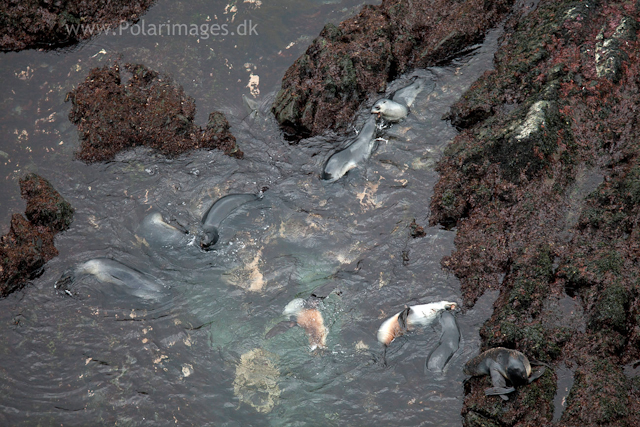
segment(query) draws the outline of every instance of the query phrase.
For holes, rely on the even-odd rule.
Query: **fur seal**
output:
[[[122,288],[132,295],[139,298],[147,300],[158,300],[165,296],[167,288],[153,276],[149,275],[115,260],[106,258],[95,258],[80,264],[66,271],[56,283],[54,287],[57,289],[61,289],[68,293],[68,286],[75,281],[76,277],[84,275],[92,275],[101,282],[114,284]]]
[[[427,326],[433,321],[441,310],[448,310],[455,309],[457,305],[455,302],[441,301],[432,303],[407,307],[401,312],[396,314],[383,322],[378,331],[377,335],[378,341],[387,346],[396,338],[402,335],[416,326]]]
[[[396,91],[388,98],[381,99],[375,102],[370,112],[374,114],[388,122],[395,123],[400,121],[407,117],[410,111],[410,107],[414,103],[417,96],[427,86],[427,80],[423,78],[416,78],[414,82],[407,86]]]
[[[201,248],[206,249],[216,244],[219,239],[218,230],[222,221],[228,217],[231,213],[242,205],[253,201],[260,200],[260,196],[253,194],[230,194],[219,199],[204,213],[202,220],[202,228],[204,235],[200,242]]]
[[[295,322],[291,321],[284,321],[279,323],[268,332],[265,337],[268,339],[281,333],[296,325],[302,327],[305,331],[308,337],[311,352],[317,348],[326,348],[326,339],[329,332],[324,325],[323,317],[321,313],[316,307],[321,299],[311,298],[306,301],[300,298],[296,298],[287,304],[283,311],[283,315],[295,317]]]
[[[439,312],[439,318],[442,329],[439,344],[431,353],[427,359],[426,368],[431,371],[437,372],[441,372],[452,356],[458,350],[460,339],[460,332],[454,314],[448,310],[443,310]]]
[[[343,176],[350,170],[369,159],[370,155],[377,149],[378,141],[375,137],[377,129],[376,121],[374,117],[370,117],[365,123],[357,137],[344,149],[333,154],[327,161],[323,169],[322,179],[329,182],[335,182]]]
[[[464,373],[471,376],[479,376],[490,375],[493,387],[485,390],[485,395],[499,395],[504,401],[508,400],[507,394],[515,391],[516,386],[524,385],[532,382],[544,374],[545,368],[543,367],[532,374],[531,364],[526,356],[522,353],[518,351],[501,347],[497,347],[484,352],[470,360],[465,364]],[[511,387],[507,387],[507,380],[511,383]]]
[[[152,245],[167,246],[173,246],[185,241],[185,238],[188,233],[187,231],[174,226],[164,221],[161,213],[153,209],[141,222],[138,228],[138,231],[146,241]]]

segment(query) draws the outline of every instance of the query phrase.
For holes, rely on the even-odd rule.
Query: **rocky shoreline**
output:
[[[54,236],[61,231],[68,229],[72,221],[74,211],[70,204],[57,192],[47,180],[35,174],[29,174],[20,180],[21,195],[28,202],[25,213],[26,217],[20,214],[14,214],[11,220],[10,231],[0,238],[0,296],[5,296],[23,287],[27,281],[36,277],[42,273],[45,263],[57,255],[57,250],[54,245]]]
[[[441,176],[430,205],[432,224],[457,229],[456,251],[441,263],[461,280],[464,305],[471,307],[487,288],[500,290],[492,317],[481,329],[482,350],[499,346],[520,350],[532,358],[556,365],[562,363],[573,372],[574,380],[558,425],[640,425],[640,377],[624,375],[624,369],[640,359],[640,268],[635,260],[640,247],[640,136],[636,130],[640,93],[638,40],[640,6],[628,1],[610,3],[542,0],[534,10],[516,9],[505,22],[505,37],[495,57],[495,67],[477,80],[445,117],[461,132],[448,147],[437,168]],[[336,26],[329,25],[286,73],[272,110],[285,133],[294,138],[313,136],[330,129],[342,130],[368,95],[385,90],[387,81],[411,68],[434,65],[474,42],[509,12],[511,2],[458,2],[456,8],[416,2],[385,1],[379,6],[365,6],[360,14]],[[523,426],[552,424],[557,377],[550,369],[541,379],[515,392],[509,402],[483,395],[491,380],[474,377],[465,383],[465,400],[462,413],[464,426]],[[455,31],[438,33],[453,22],[460,27]]]
[[[141,0],[137,1],[123,0],[86,0],[79,2],[69,0],[55,1],[11,0],[0,3],[0,51],[16,51],[32,48],[52,49],[70,45],[104,31],[109,28],[113,28],[125,21],[135,21],[153,4],[155,0]]]
[[[635,259],[640,246],[638,220],[640,213],[640,150],[637,117],[640,96],[638,35],[640,12],[635,3],[555,2],[543,0],[531,14],[508,23],[504,43],[495,58],[495,69],[484,74],[446,115],[462,131],[447,149],[438,167],[441,176],[431,203],[431,224],[457,228],[456,251],[441,263],[461,279],[464,303],[470,307],[486,289],[500,289],[491,319],[481,328],[482,350],[498,346],[518,349],[531,357],[554,364],[564,362],[575,374],[559,425],[640,425],[640,377],[626,377],[622,368],[640,358],[640,304],[638,284],[640,269]],[[464,424],[470,426],[551,425],[556,381],[549,371],[541,380],[520,390],[505,404],[482,395],[488,379],[471,379],[465,386]]]
[[[422,68],[435,65],[453,57],[465,48],[481,40],[486,31],[503,20],[513,4],[513,0],[496,0],[492,1],[466,0],[455,2],[440,0],[433,1],[383,0],[380,6],[365,5],[359,14],[342,22],[337,26],[328,23],[307,50],[285,73],[282,86],[271,108],[286,136],[293,140],[317,135],[328,129],[344,130],[351,121],[356,111],[369,95],[385,92],[388,83],[412,68]]]

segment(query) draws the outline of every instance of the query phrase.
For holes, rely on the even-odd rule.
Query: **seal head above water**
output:
[[[308,336],[310,349],[312,351],[318,348],[326,348],[326,342],[328,331],[324,324],[323,316],[317,307],[321,299],[312,297],[306,300],[299,298],[294,299],[286,305],[283,311],[283,315],[292,317],[296,321],[283,321],[275,325],[264,337],[268,339],[285,331],[291,327],[297,325],[303,328]]]
[[[423,78],[417,78],[411,84],[394,92],[389,98],[384,98],[376,101],[371,110],[371,113],[388,122],[396,123],[407,117],[414,102],[418,94],[424,90],[428,85],[429,81]]]
[[[201,240],[200,244],[203,249],[207,249],[216,244],[219,239],[219,234],[218,230],[222,222],[234,211],[244,204],[262,199],[259,195],[253,194],[231,194],[218,199],[204,214],[202,220],[202,228],[204,235]]]

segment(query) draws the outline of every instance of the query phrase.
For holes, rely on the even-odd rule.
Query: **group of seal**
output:
[[[438,344],[429,355],[426,362],[426,369],[435,372],[442,372],[448,362],[459,347],[460,337],[460,332],[453,312],[456,308],[456,303],[445,301],[408,307],[384,321],[380,327],[377,335],[378,341],[384,345],[386,356],[386,349],[395,339],[418,326],[428,326],[438,317],[442,330]],[[490,396],[499,395],[504,401],[509,400],[506,395],[515,391],[515,387],[531,383],[542,376],[545,371],[544,367],[533,372],[528,358],[522,353],[516,350],[498,347],[486,351],[468,361],[464,367],[464,374],[472,376],[479,376],[490,375],[493,387],[485,389],[485,395]],[[539,362],[535,362],[535,364],[549,366]]]
[[[64,272],[53,287],[67,294],[72,295],[70,288],[77,278],[86,275],[93,275],[99,282],[108,283],[118,286],[121,291],[142,299],[156,301],[165,296],[168,288],[157,279],[149,274],[142,272],[119,261],[107,258],[95,258],[79,264]],[[218,229],[223,221],[242,205],[262,198],[262,193],[257,194],[231,194],[223,197],[214,202],[206,211],[202,217],[201,224],[202,235],[200,245],[203,250],[207,250],[216,244],[219,239]],[[139,224],[138,231],[148,243],[159,246],[175,246],[186,241],[189,232],[181,226],[175,226],[166,222],[160,212],[153,210]]]
[[[363,127],[356,137],[343,149],[330,156],[323,169],[322,179],[329,182],[335,182],[352,169],[357,167],[368,160],[372,154],[377,148],[380,138],[376,138],[377,131],[381,128],[400,121],[406,118],[417,96],[427,86],[427,80],[423,78],[416,78],[413,83],[395,92],[388,98],[378,100],[373,106],[370,112],[372,116],[367,119]],[[376,119],[380,120],[380,124]]]

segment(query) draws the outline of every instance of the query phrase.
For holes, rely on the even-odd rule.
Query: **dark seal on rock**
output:
[[[477,376],[490,375],[493,387],[485,390],[485,395],[498,395],[504,400],[508,400],[507,394],[515,391],[516,386],[524,385],[532,382],[544,374],[545,368],[543,367],[532,374],[531,364],[526,356],[522,353],[516,350],[508,349],[502,347],[498,347],[486,351],[475,357],[465,364],[464,371],[465,375]],[[512,387],[507,387],[507,379],[510,383]]]

